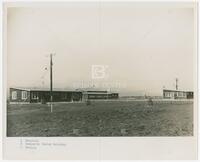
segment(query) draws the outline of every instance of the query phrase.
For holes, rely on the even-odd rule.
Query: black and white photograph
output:
[[[6,110],[6,137],[106,137],[129,137],[194,136],[194,105],[196,80],[195,65],[196,61],[195,46],[195,12],[194,7],[174,7],[173,5],[158,7],[153,2],[145,6],[130,2],[68,2],[61,6],[55,6],[48,7],[44,6],[12,7],[7,8],[7,53]]]
[[[61,136],[65,137],[72,136],[162,136],[193,136],[194,89],[195,79],[194,63],[195,59],[194,50],[195,39],[194,16],[194,7],[181,8],[172,6],[159,8],[153,3],[146,7],[139,6],[135,7],[135,3],[127,2],[114,3],[110,2],[86,2],[69,2],[62,7],[11,7],[7,9],[7,137],[54,137]]]
[[[2,117],[3,132],[2,142],[3,158],[9,160],[194,160],[198,158],[198,46],[198,2],[190,1],[133,1],[109,1],[105,0],[79,1],[40,1],[36,2],[29,0],[22,2],[3,2],[2,7],[2,52],[3,65],[2,78],[3,88]]]

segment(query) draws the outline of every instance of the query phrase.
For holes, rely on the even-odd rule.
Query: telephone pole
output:
[[[52,106],[53,98],[53,82],[52,77],[53,79],[52,68],[53,64],[52,59],[52,54],[50,54],[50,100],[51,112],[53,112],[53,104]]]
[[[176,90],[178,90],[178,78],[176,78]]]

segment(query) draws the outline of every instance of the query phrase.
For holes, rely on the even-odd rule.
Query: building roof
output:
[[[67,88],[69,89],[61,88],[53,88],[54,93],[55,91],[64,92],[82,92],[86,94],[113,94],[110,92],[105,90],[95,89],[97,88],[93,89],[95,88],[80,89],[71,89]],[[32,88],[16,87],[11,87],[11,88],[19,90],[30,91],[50,91],[50,88]]]
[[[118,94],[116,93],[108,92],[104,92],[98,91],[100,92],[96,91],[94,92],[83,92],[83,94],[101,94],[105,95],[112,94]]]
[[[75,89],[83,92],[99,92],[106,93],[110,91],[111,90],[106,90],[101,88],[97,88],[91,87],[93,88],[81,88]]]
[[[194,91],[182,90],[175,90],[167,89],[163,89],[163,91],[174,92],[192,92]]]
[[[11,88],[20,90],[29,91],[50,91],[50,88],[27,88],[21,87],[23,88],[19,87],[11,87]],[[64,91],[62,92],[69,91],[75,91],[80,92],[80,91],[73,89],[71,89],[67,88],[69,89],[59,88],[53,88],[53,91]]]

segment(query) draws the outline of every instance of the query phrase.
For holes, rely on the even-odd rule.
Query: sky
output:
[[[7,18],[7,75],[8,87],[49,87],[49,54],[54,52],[53,61],[53,87],[58,88],[80,88],[91,87],[109,89],[112,91],[117,91],[122,95],[162,95],[162,91],[163,87],[171,89],[175,89],[175,78],[179,78],[179,89],[193,90],[194,82],[194,14],[193,8],[161,4],[163,5],[152,4],[142,5],[140,3],[128,2],[124,3],[94,2],[79,2],[73,3],[68,2],[60,6],[55,6],[13,7],[8,9]],[[106,76],[102,78],[92,78],[92,68],[95,65],[101,65],[100,73]]]

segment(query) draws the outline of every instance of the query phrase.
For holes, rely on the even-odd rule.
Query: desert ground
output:
[[[66,136],[64,137],[73,136],[193,136],[193,102],[156,102],[152,105],[150,105],[145,101],[91,101],[91,105],[87,105],[83,102],[79,103],[53,103],[53,112],[51,113],[49,104],[8,104],[7,109],[7,136],[12,137],[24,136],[31,137]]]

